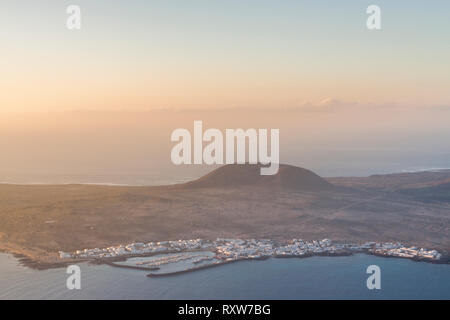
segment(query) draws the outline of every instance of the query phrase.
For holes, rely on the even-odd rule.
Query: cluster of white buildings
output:
[[[383,243],[381,244],[377,244],[372,250],[373,253],[381,255],[400,257],[407,258],[424,258],[428,259],[439,260],[442,255],[438,251],[434,250],[428,250],[423,248],[411,247],[407,247],[399,243]]]
[[[279,247],[275,251],[275,255],[279,256],[288,255],[300,256],[312,254],[318,254],[328,252],[333,253],[338,251],[342,248],[337,247],[336,245],[332,245],[332,241],[328,239],[308,241],[304,241],[301,239],[294,239],[289,243]]]
[[[317,254],[335,254],[352,251],[361,251],[365,249],[369,249],[368,244],[359,245],[351,244],[335,244],[329,239],[306,241],[299,239],[294,239],[281,243],[277,243],[271,240],[258,240],[252,239],[248,240],[236,239],[218,239],[216,249],[218,258],[230,260],[230,259],[249,258],[261,258],[274,256],[278,257],[287,256],[307,256]]]
[[[69,253],[60,251],[59,254],[61,259],[67,259],[71,258],[75,259],[82,258],[111,258],[129,255],[142,255],[156,253],[162,253],[178,251],[191,251],[200,249],[204,249],[206,250],[211,248],[211,243],[200,239],[194,239],[190,240],[164,241],[160,242],[138,243],[133,243],[125,245],[112,246],[105,248],[84,249]]]
[[[271,240],[266,239],[260,240],[252,239],[248,240],[236,239],[219,239],[215,241],[217,242],[216,250],[218,258],[230,260],[230,259],[251,258],[261,258],[275,256],[301,256],[314,253],[320,253],[330,251],[337,251],[338,247],[332,246],[331,240],[327,239],[310,241],[304,241],[300,239],[294,239],[282,244],[278,244]]]
[[[126,245],[121,245],[100,249],[99,248],[78,250],[72,253],[60,252],[60,259],[99,258],[112,258],[122,256],[135,256],[149,254],[174,252],[205,251],[211,251],[215,252],[215,258],[227,261],[241,259],[254,259],[270,257],[274,256],[278,257],[289,256],[305,256],[325,254],[331,255],[349,252],[370,252],[374,254],[409,258],[417,258],[440,259],[442,255],[435,250],[427,250],[422,248],[410,247],[406,247],[400,243],[394,243],[388,242],[384,243],[368,242],[360,244],[342,244],[334,243],[329,239],[306,241],[299,239],[294,239],[280,243],[269,239],[229,239],[219,238],[213,241],[199,239],[140,243],[133,243]]]
[[[272,256],[275,250],[274,243],[270,240],[265,239],[259,240],[252,239],[248,240],[236,239],[218,239],[215,241],[216,247],[215,245],[216,254],[217,258],[224,260],[233,260],[245,258],[258,258]]]

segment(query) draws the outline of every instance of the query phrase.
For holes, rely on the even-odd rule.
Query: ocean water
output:
[[[105,265],[90,265],[85,263],[79,264],[81,268],[81,290],[67,290],[66,285],[67,275],[64,268],[40,271],[30,269],[20,265],[12,255],[0,254],[0,299],[450,299],[450,266],[432,264],[401,259],[376,257],[362,254],[346,257],[313,257],[305,259],[271,259],[263,261],[245,261],[170,277],[156,278],[148,278],[145,271],[116,268]],[[381,290],[368,290],[366,286],[367,275],[366,268],[370,265],[378,265],[381,269]]]

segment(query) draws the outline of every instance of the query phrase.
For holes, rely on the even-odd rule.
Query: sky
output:
[[[203,120],[205,127],[226,128],[280,128],[280,162],[303,166],[324,175],[357,175],[434,167],[450,167],[450,2],[446,0],[425,1],[343,0],[338,1],[264,0],[187,0],[154,1],[149,0],[0,0],[0,181],[16,181],[19,173],[27,183],[32,175],[39,175],[39,181],[50,181],[54,174],[104,174],[114,181],[114,174],[137,174],[175,170],[170,161],[170,132],[179,127],[191,129],[194,120]],[[366,8],[374,3],[381,8],[381,30],[368,30]],[[81,9],[81,30],[67,30],[68,5],[78,5]]]
[[[340,1],[198,0],[145,1],[141,0],[98,0],[44,1],[2,0],[0,4],[1,80],[2,93],[0,99],[1,111],[93,110],[147,110],[157,108],[213,108],[246,107],[264,108],[297,107],[307,104],[318,105],[331,99],[348,102],[379,104],[399,104],[419,106],[440,106],[450,104],[449,90],[450,86],[450,2],[443,1],[376,1],[381,8],[382,30],[372,32],[366,28],[366,8],[375,1],[344,0]],[[66,7],[72,4],[80,5],[82,17],[82,30],[70,32],[66,27]]]

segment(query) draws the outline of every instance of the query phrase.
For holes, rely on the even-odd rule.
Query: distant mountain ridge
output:
[[[266,187],[292,190],[299,191],[327,191],[336,189],[336,187],[318,175],[311,171],[306,169],[290,165],[280,164],[278,173],[274,175],[260,175],[261,164],[231,164],[225,165],[196,180],[183,184],[184,188],[206,188],[223,187],[254,186]]]

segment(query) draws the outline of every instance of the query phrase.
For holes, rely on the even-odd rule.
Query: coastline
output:
[[[202,270],[221,266],[237,262],[246,261],[256,261],[267,260],[272,258],[277,259],[304,259],[312,257],[327,257],[352,256],[356,253],[385,258],[400,259],[410,260],[416,262],[421,262],[435,264],[445,264],[450,265],[450,256],[443,257],[439,260],[435,260],[424,258],[412,258],[379,254],[367,251],[360,251],[358,252],[349,252],[334,254],[324,253],[300,255],[284,255],[268,256],[256,258],[243,258],[226,261],[222,261],[218,263],[213,263],[183,270],[173,272],[161,273],[151,273],[147,274],[147,277],[154,278],[165,277],[169,277]],[[41,271],[53,269],[64,268],[72,264],[81,263],[88,263],[94,265],[107,265],[116,268],[130,269],[144,271],[156,271],[161,269],[158,267],[143,267],[117,264],[116,262],[122,261],[126,261],[127,259],[139,257],[150,257],[157,254],[132,255],[118,258],[102,259],[75,259],[71,261],[49,262],[42,262],[33,259],[25,255],[17,253],[13,253],[2,250],[0,252],[11,255],[18,260],[19,264],[25,267],[36,270]],[[170,252],[173,253],[180,253],[178,252]]]
[[[426,258],[411,257],[413,258],[407,257],[395,256],[389,255],[385,255],[372,252],[365,252],[365,254],[386,258],[393,258],[406,259],[411,260],[415,262],[424,262],[434,264],[446,264],[450,265],[450,256],[445,256],[438,260]]]
[[[170,250],[163,252],[151,252],[140,254],[131,254],[114,257],[102,258],[79,258],[63,260],[55,258],[51,254],[52,259],[48,261],[43,261],[33,258],[26,254],[17,252],[18,251],[3,248],[0,248],[0,253],[10,254],[17,259],[20,265],[32,269],[42,271],[51,269],[64,268],[72,264],[81,263],[88,263],[94,265],[108,265],[112,267],[138,270],[145,271],[156,271],[161,269],[158,267],[146,267],[118,264],[115,262],[121,262],[132,258],[143,257],[150,257],[162,254],[174,254],[186,252],[191,252],[206,251],[203,249],[195,249],[182,251]],[[362,250],[345,250],[333,253],[329,252],[306,253],[301,255],[291,254],[281,254],[269,256],[250,257],[245,257],[229,260],[222,260],[218,262],[172,272],[162,273],[153,273],[146,275],[149,277],[161,277],[172,276],[220,266],[236,262],[245,261],[259,261],[273,258],[278,259],[302,259],[319,256],[325,257],[350,256],[358,253],[386,258],[394,258],[407,259],[416,262],[422,262],[434,264],[446,264],[450,265],[450,255],[446,254],[440,260],[417,257],[404,257],[377,253],[367,249]],[[210,251],[214,252],[214,250],[205,250]]]

